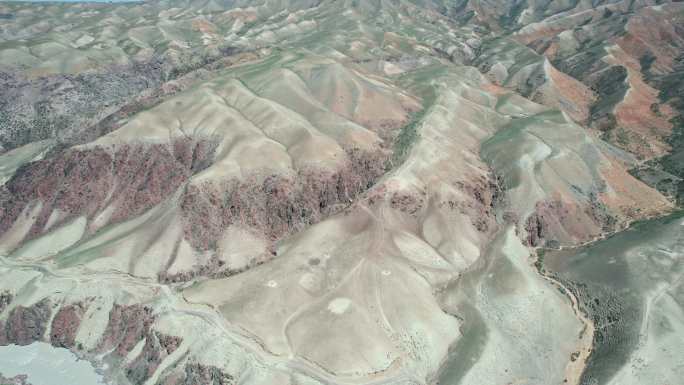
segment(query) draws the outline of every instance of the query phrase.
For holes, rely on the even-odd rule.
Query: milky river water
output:
[[[26,346],[11,345],[0,347],[0,373],[9,378],[19,375],[28,375],[27,381],[33,385],[91,385],[105,384],[103,379],[89,362],[79,359],[67,349],[54,347],[47,343],[41,342],[36,342]]]

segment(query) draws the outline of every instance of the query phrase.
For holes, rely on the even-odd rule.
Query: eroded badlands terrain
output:
[[[684,376],[681,364],[684,312],[681,297],[683,164],[684,4],[664,1],[287,0],[223,1],[152,0],[125,4],[0,3],[0,350],[46,343],[88,361],[108,384],[550,384],[674,384]],[[0,379],[22,383],[32,378],[1,373]]]

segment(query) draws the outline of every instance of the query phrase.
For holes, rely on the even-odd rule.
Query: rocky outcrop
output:
[[[467,217],[474,229],[483,234],[491,233],[497,227],[495,218],[494,209],[503,199],[504,193],[501,179],[493,174],[486,174],[486,176],[474,177],[470,180],[459,180],[453,182],[453,186],[459,191],[459,195],[448,194],[442,195],[436,194],[430,197],[426,191],[416,191],[412,189],[394,189],[386,183],[381,184],[373,188],[364,198],[363,202],[369,206],[381,205],[387,203],[390,208],[421,221],[425,219],[426,215],[430,215],[429,207],[434,204],[442,213]]]
[[[0,115],[8,118],[0,120],[0,153],[34,141],[49,139],[54,140],[65,146],[83,143],[103,135],[117,127],[120,120],[155,104],[162,98],[188,86],[199,79],[208,77],[208,72],[231,65],[254,56],[238,56],[240,52],[233,47],[223,46],[213,51],[199,53],[185,52],[175,57],[160,55],[123,65],[102,64],[94,70],[75,74],[46,74],[34,77],[26,76],[24,70],[0,72]]]
[[[174,273],[170,273],[167,271],[160,272],[157,277],[160,282],[168,284],[173,283],[187,282],[199,277],[206,277],[214,279],[224,278],[247,271],[252,268],[264,264],[276,256],[275,246],[271,245],[268,255],[254,255],[251,262],[239,268],[232,268],[226,265],[225,261],[219,258],[213,250],[211,257],[209,257],[207,262],[196,266],[191,270]]]
[[[128,306],[115,303],[109,313],[109,321],[98,346],[92,351],[83,350],[83,346],[76,341],[77,333],[88,306],[87,302],[81,302],[62,305],[55,313],[50,324],[52,304],[47,298],[29,307],[17,306],[11,311],[0,333],[0,346],[10,344],[27,345],[37,341],[48,340],[53,346],[68,349],[87,359],[92,359],[95,366],[100,359],[95,357],[104,353],[106,361],[122,366],[126,376],[131,384],[142,384],[153,375],[162,361],[168,356],[177,350],[182,342],[182,338],[169,335],[153,330],[152,326],[156,319],[151,308],[138,304]],[[196,378],[212,378],[212,372],[218,378],[229,378],[217,371],[198,364],[194,365],[188,372],[192,381]],[[137,356],[126,364],[124,360],[142,340],[144,345]],[[183,384],[199,384],[199,382],[181,382]],[[7,297],[1,296],[0,301]]]
[[[457,186],[473,199],[468,202],[458,202],[456,205],[460,206],[460,210],[470,218],[471,222],[478,231],[485,233],[491,230],[495,223],[494,214],[494,208],[504,196],[503,186],[501,178],[496,175],[488,175],[488,177],[484,177],[468,182],[458,182]]]
[[[55,315],[52,321],[50,332],[50,341],[53,346],[71,349],[75,347],[75,342],[77,332],[81,322],[82,317],[86,310],[86,306],[82,303],[77,303],[75,304],[67,305],[60,308]]]
[[[175,351],[182,341],[182,338],[163,334],[155,331],[145,334],[145,342],[142,351],[126,369],[126,377],[134,384],[142,384],[154,374],[162,360]]]
[[[125,100],[162,81],[161,62],[157,61],[144,65],[134,66],[117,71],[113,69],[107,72],[75,75],[48,75],[36,78],[25,77],[18,73],[4,72],[0,77],[0,87],[3,91],[0,95],[0,115],[7,117],[0,122],[0,144],[4,150],[9,150],[37,140],[54,139],[67,141],[67,137],[77,137],[87,131],[89,127],[117,109]]]
[[[6,377],[1,374],[0,375],[0,384],[7,385],[31,385],[31,384],[28,380],[28,376],[26,375],[19,375],[12,377]]]
[[[389,201],[390,205],[393,209],[398,210],[411,215],[416,215],[425,207],[426,201],[426,196],[417,194],[412,194],[405,192],[394,192],[391,197]]]
[[[189,185],[181,200],[181,208],[183,213],[185,236],[195,248],[202,250],[213,249],[222,232],[230,225],[237,224],[247,226],[269,240],[274,241],[319,221],[323,218],[340,211],[371,186],[384,172],[384,166],[388,156],[384,151],[368,152],[357,149],[348,150],[349,162],[339,170],[333,171],[314,169],[303,169],[294,177],[271,175],[265,177],[253,176],[245,180],[231,180],[223,182],[210,182],[199,185]]]
[[[5,290],[0,293],[0,316],[6,310],[11,302],[12,302],[13,296],[11,292]],[[5,322],[0,318],[0,346],[6,345],[8,344],[5,326]]]
[[[125,357],[136,345],[140,341],[150,334],[150,329],[154,321],[154,317],[151,308],[138,304],[127,306],[115,304],[110,311],[108,324],[103,335],[103,339],[100,344],[98,350],[103,351],[108,351],[113,350],[113,354],[119,357]]]
[[[210,365],[206,365],[196,362],[187,362],[185,365],[184,370],[176,372],[166,376],[160,383],[163,385],[232,385],[237,383],[236,379],[232,376],[224,372],[219,368]]]
[[[132,101],[124,100],[125,104],[93,125],[85,132],[70,136],[65,142],[79,144],[86,143],[94,140],[119,128],[127,122],[136,114],[149,109],[199,82],[209,80],[217,74],[217,70],[259,59],[259,53],[251,51],[246,52],[230,47],[223,49],[223,56],[209,60],[205,65],[181,75],[176,73],[176,77],[166,81],[153,88],[146,89],[135,97]]]
[[[162,360],[177,350],[182,341],[182,337],[172,336],[155,331],[152,327],[156,319],[151,308],[138,304],[128,306],[115,304],[109,314],[109,321],[97,350],[101,352],[110,352],[109,357],[119,363],[131,353],[138,344],[144,341],[143,346],[138,355],[134,357],[132,361],[125,365],[125,375],[132,384],[142,384],[154,374]]]
[[[119,222],[140,214],[165,199],[175,191],[194,173],[206,167],[212,158],[215,145],[211,140],[178,139],[170,144],[135,144],[118,146],[112,151],[102,147],[67,150],[47,159],[30,163],[20,168],[10,180],[0,190],[0,234],[6,232],[16,221],[27,206],[40,201],[42,209],[34,219],[26,238],[30,239],[43,233],[53,210],[59,210],[63,215],[54,226],[79,216],[84,216],[91,219],[109,207],[110,215],[105,224]]]
[[[558,200],[541,201],[536,204],[535,211],[525,219],[526,244],[533,247],[541,246],[555,248],[562,245],[571,245],[590,241],[604,234],[614,232],[622,224],[629,220],[629,217],[620,219],[615,217],[605,205],[599,200],[595,194],[590,194],[589,201],[580,204],[565,202]],[[634,213],[635,218],[639,215]]]
[[[543,218],[539,213],[534,213],[528,217],[525,223],[525,230],[527,234],[526,242],[528,246],[536,247],[540,246],[541,242],[545,235],[544,228],[544,223]]]
[[[12,293],[6,290],[1,292],[0,293],[0,314],[7,308],[12,301],[13,297]]]
[[[230,385],[238,383],[231,375],[225,373],[218,368],[214,366],[203,365],[198,363],[187,364],[185,370],[185,377],[181,384],[188,385],[192,384],[213,385]]]
[[[5,323],[5,331],[6,339],[5,344],[27,345],[33,342],[42,340],[48,327],[48,323],[51,313],[51,303],[47,298],[29,307],[18,305],[10,313]]]

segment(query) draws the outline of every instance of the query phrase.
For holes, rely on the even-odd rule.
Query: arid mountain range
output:
[[[107,384],[221,385],[230,384],[491,384],[676,385],[684,376],[684,220],[680,214],[684,190],[684,3],[664,1],[537,0],[151,0],[125,4],[0,2],[0,347],[47,342],[91,363]],[[2,377],[3,381],[32,381],[29,377]]]

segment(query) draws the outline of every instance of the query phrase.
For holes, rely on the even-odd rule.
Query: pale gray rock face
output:
[[[681,379],[681,241],[682,147],[684,4],[643,1],[364,0],[165,0],[130,3],[0,3],[0,354],[29,354],[39,359],[16,374],[0,367],[0,382],[40,384],[45,378],[41,360],[62,354],[65,372],[110,384],[503,384],[663,384]],[[87,365],[76,369],[72,357]]]

